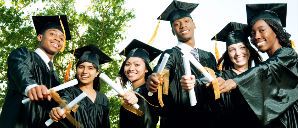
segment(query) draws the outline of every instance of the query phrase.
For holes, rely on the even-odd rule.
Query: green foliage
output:
[[[119,117],[120,105],[120,101],[118,97],[113,97],[109,98],[110,116],[111,128],[118,128],[119,126]]]
[[[96,45],[107,54],[113,58],[116,54],[113,50],[114,50],[116,44],[121,41],[124,37],[123,33],[127,22],[134,17],[133,13],[129,10],[123,8],[124,0],[93,0],[87,11],[78,13],[75,7],[75,0],[70,0],[66,1],[62,0],[51,1],[41,0],[44,6],[38,8],[36,3],[40,2],[40,0],[26,1],[28,0],[14,0],[10,1],[11,7],[5,6],[6,1],[0,0],[0,54],[1,52],[0,61],[0,84],[1,84],[6,85],[7,79],[6,75],[7,69],[6,61],[10,52],[17,47],[24,46],[32,50],[34,50],[38,44],[34,27],[32,21],[31,16],[36,15],[55,15],[66,14],[68,19],[72,37],[71,41],[67,41],[65,51],[56,55],[55,60],[55,66],[61,79],[63,79],[67,65],[70,61],[72,57],[70,51],[76,48],[90,44],[94,44]],[[111,119],[112,127],[117,127],[119,118],[118,119],[120,103],[117,97],[110,97]],[[101,70],[113,79],[117,76],[120,65],[120,61],[113,61],[107,65]],[[3,104],[5,91],[7,90],[5,85],[2,89],[0,85],[0,108]],[[107,92],[111,89],[106,86],[104,82],[102,82],[101,91]],[[86,31],[82,31],[85,27]]]

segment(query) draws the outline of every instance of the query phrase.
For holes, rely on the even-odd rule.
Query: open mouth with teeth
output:
[[[185,34],[189,32],[191,30],[184,30],[179,33]]]
[[[127,77],[132,77],[136,75],[138,73],[135,73],[131,72],[127,74]]]
[[[59,47],[58,43],[52,42],[51,41],[51,45],[57,49],[59,48]]]
[[[257,47],[261,47],[261,46],[265,45],[266,42],[265,41],[261,41],[261,42],[256,43]]]

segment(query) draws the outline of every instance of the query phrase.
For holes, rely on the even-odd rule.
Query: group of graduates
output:
[[[178,39],[178,46],[162,51],[135,39],[119,54],[126,56],[119,71],[120,82],[123,87],[130,85],[133,89],[120,95],[123,103],[120,109],[119,122],[119,128],[156,128],[159,121],[161,128],[177,128],[181,127],[190,128],[214,128],[218,127],[231,128],[298,128],[298,55],[292,47],[290,39],[290,34],[285,31],[287,5],[283,3],[269,4],[246,4],[247,24],[230,22],[217,34],[211,39],[226,42],[226,51],[217,63],[213,54],[195,47],[194,31],[196,26],[190,14],[199,4],[182,2],[174,0],[158,18],[160,20],[170,21],[173,33]],[[0,126],[8,128],[39,128],[46,127],[45,122],[50,118],[55,122],[48,127],[71,127],[110,128],[109,109],[109,101],[106,95],[100,92],[99,85],[100,65],[113,60],[94,45],[88,45],[75,50],[74,54],[77,59],[75,77],[80,82],[76,85],[57,92],[63,100],[69,103],[83,92],[88,96],[81,100],[76,109],[63,111],[60,105],[52,100],[53,96],[48,90],[59,85],[59,80],[52,63],[55,55],[65,47],[65,40],[71,39],[66,16],[34,16],[33,20],[36,30],[39,43],[38,48],[33,52],[23,47],[13,50],[7,59],[8,69],[8,90],[0,118]],[[191,75],[185,73],[183,56],[190,52],[196,60],[211,73],[214,79],[211,83],[201,71],[194,64],[190,64]],[[168,71],[168,76],[162,75],[158,68],[162,66],[161,62],[166,55],[170,55],[163,71]],[[268,54],[269,58],[265,62],[251,45],[252,44],[260,51]],[[189,90],[194,90],[197,103],[190,104]],[[160,55],[160,58],[155,68],[151,69],[150,62]],[[216,98],[214,93],[217,88],[220,92],[220,98]],[[30,102],[22,104],[24,98],[29,98]],[[135,104],[139,104],[139,108],[131,107]],[[166,93],[160,93],[162,89],[167,90]],[[167,88],[160,87],[168,84]],[[219,71],[217,67],[221,67]]]

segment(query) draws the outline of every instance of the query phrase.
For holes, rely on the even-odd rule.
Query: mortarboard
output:
[[[65,33],[66,40],[70,40],[71,38],[70,32],[68,24],[66,15],[60,15],[60,19],[58,14],[55,16],[32,16],[33,21],[36,31],[37,34],[41,34],[46,30],[52,28],[59,29],[62,33],[64,27]],[[62,21],[62,25],[60,24],[60,20]],[[63,25],[63,29],[62,27]]]
[[[191,19],[190,13],[199,5],[195,3],[192,3],[182,2],[174,0],[164,11],[157,19],[160,20],[170,21],[171,23],[172,24],[175,20],[180,19],[184,17],[190,17]]]
[[[143,59],[149,63],[155,59],[162,51],[149,45],[142,42],[136,39],[135,39],[131,41],[129,45],[120,52],[120,55],[123,55],[127,57],[125,58],[134,57],[139,57]]]
[[[287,4],[285,3],[270,3],[268,4],[248,4],[246,5],[247,19],[247,23],[249,24],[256,21],[256,20],[263,19],[270,19],[280,24],[281,26],[286,27],[286,20],[287,8]]]
[[[218,33],[210,40],[215,40],[219,41],[226,42],[226,46],[228,46],[237,43],[241,42],[245,43],[249,43],[248,40],[247,27],[247,25],[245,24],[234,22],[230,22]]]
[[[78,62],[90,62],[94,64],[99,68],[99,65],[102,64],[106,63],[107,62],[112,61],[112,59],[104,53],[94,45],[89,45],[82,47],[75,50],[74,56],[77,58],[78,58]]]

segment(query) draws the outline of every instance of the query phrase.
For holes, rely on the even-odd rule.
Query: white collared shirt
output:
[[[52,61],[50,59],[44,51],[39,48],[38,47],[35,51],[35,53],[37,53],[41,58],[47,66],[49,70],[50,70],[49,64],[48,66],[49,61]],[[25,90],[24,93],[27,97],[27,95],[28,91],[32,88],[38,86],[37,84],[31,84],[33,85],[28,85]]]
[[[194,48],[184,43],[180,42],[179,41],[177,46],[180,48],[182,48],[180,49],[186,52],[189,52],[194,49]]]
[[[49,64],[48,66],[49,61],[52,61],[53,64],[53,60],[50,60],[50,59],[47,55],[42,49],[38,48],[35,50],[35,54],[36,52],[42,59],[47,66],[49,70],[50,70]]]

